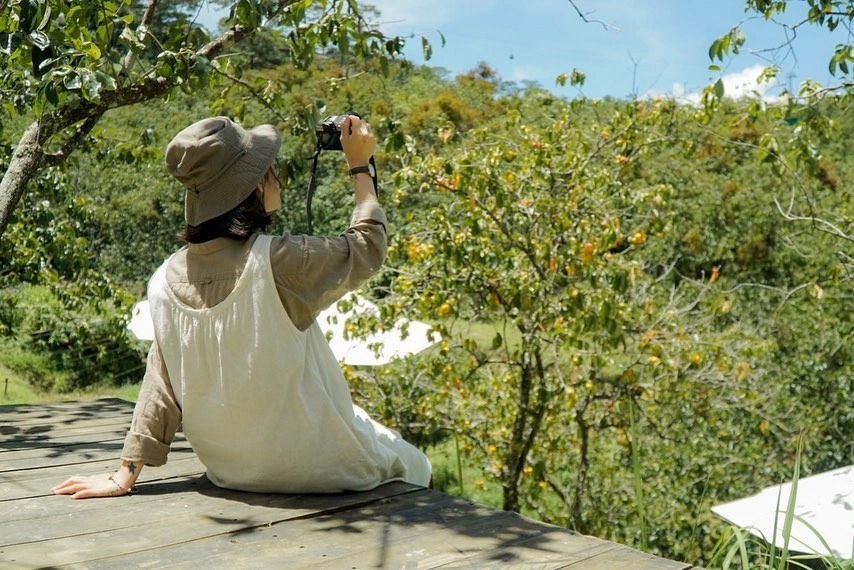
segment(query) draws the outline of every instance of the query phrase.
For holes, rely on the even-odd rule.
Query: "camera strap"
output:
[[[308,159],[312,160],[311,172],[306,197],[306,205],[307,231],[308,235],[312,235],[312,223],[313,219],[312,212],[312,202],[316,187],[316,176],[320,153],[322,152],[322,147],[319,142],[314,152]],[[378,177],[374,158],[372,155],[369,161],[373,171],[372,178],[375,193],[378,197]]]
[[[319,143],[317,147],[310,158],[312,162],[311,172],[307,191],[306,200],[307,228],[307,233],[312,236],[312,202],[316,184],[316,175],[319,156],[322,149]]]

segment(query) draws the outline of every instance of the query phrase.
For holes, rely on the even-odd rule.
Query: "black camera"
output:
[[[338,151],[343,150],[341,145],[340,138],[341,128],[345,119],[349,115],[361,118],[361,116],[353,112],[348,112],[343,115],[330,116],[318,123],[315,130],[318,149],[325,150],[333,150]]]

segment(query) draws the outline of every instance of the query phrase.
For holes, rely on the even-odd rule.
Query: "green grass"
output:
[[[55,370],[44,356],[21,347],[19,343],[7,338],[0,338],[0,405],[8,405],[75,400],[86,400],[104,397],[112,397],[135,401],[140,387],[139,383],[116,385],[104,383],[97,383],[85,388],[67,391],[45,390],[44,386],[60,386],[65,384],[66,373]],[[137,376],[141,378],[141,372]]]
[[[0,363],[0,405],[26,404],[70,400],[87,400],[108,397],[119,398],[130,401],[137,401],[140,384],[126,384],[121,386],[95,385],[85,389],[59,393],[35,390],[26,379]]]
[[[436,490],[452,495],[466,498],[480,504],[500,509],[503,501],[501,486],[484,475],[483,470],[465,457],[458,454],[454,439],[450,438],[444,442],[427,450],[427,454],[433,466],[433,483]]]
[[[760,539],[752,535],[749,530],[732,525],[726,527],[712,554],[709,567],[724,570],[747,570],[751,569],[786,570],[797,568],[808,570],[823,568],[830,570],[854,570],[854,559],[845,561],[835,558],[831,553],[830,547],[814,527],[795,513],[796,502],[803,448],[803,438],[798,443],[790,493],[785,511],[781,511],[778,497],[778,512],[783,515],[782,521],[775,517],[773,536]],[[792,554],[790,550],[790,540],[793,523],[796,519],[813,532],[828,554]],[[782,544],[777,544],[778,524],[781,525]]]
[[[481,466],[467,457],[459,454],[453,436],[440,444],[427,449],[426,453],[431,462],[433,469],[433,485],[436,490],[453,496],[461,497],[479,504],[496,509],[502,509],[503,503],[503,494],[501,486],[494,478],[487,474]],[[540,514],[523,505],[520,514],[534,520],[541,520]]]

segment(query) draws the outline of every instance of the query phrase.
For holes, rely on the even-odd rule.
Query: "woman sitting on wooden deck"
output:
[[[246,130],[226,117],[207,118],[186,128],[171,141],[166,150],[166,169],[184,185],[186,227],[180,236],[187,242],[156,271],[149,284],[148,295],[156,335],[117,473],[70,477],[52,490],[79,499],[129,494],[144,465],[163,466],[179,424],[214,484],[222,487],[253,492],[306,493],[368,490],[394,479],[427,486],[431,467],[425,455],[354,405],[345,379],[315,317],[347,292],[356,289],[380,268],[386,254],[386,217],[377,199],[369,163],[377,143],[367,122],[349,115],[341,127],[341,143],[354,184],[355,204],[349,229],[338,237],[262,234],[281,203],[281,189],[273,166],[282,138],[271,124]]]

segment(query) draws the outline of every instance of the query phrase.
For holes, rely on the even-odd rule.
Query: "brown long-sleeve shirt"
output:
[[[304,331],[313,323],[318,314],[346,293],[357,288],[380,268],[387,252],[386,233],[387,220],[382,208],[376,202],[361,202],[355,206],[349,228],[339,237],[319,237],[287,234],[274,238],[270,253],[276,287],[283,306],[297,328]],[[182,302],[195,308],[209,308],[224,300],[234,287],[242,271],[249,251],[257,238],[257,234],[244,241],[222,238],[199,244],[190,244],[176,252],[167,266],[166,280],[173,291]],[[146,369],[130,428],[121,456],[123,460],[154,466],[164,465],[169,449],[182,417],[159,346],[155,340],[149,351]]]

